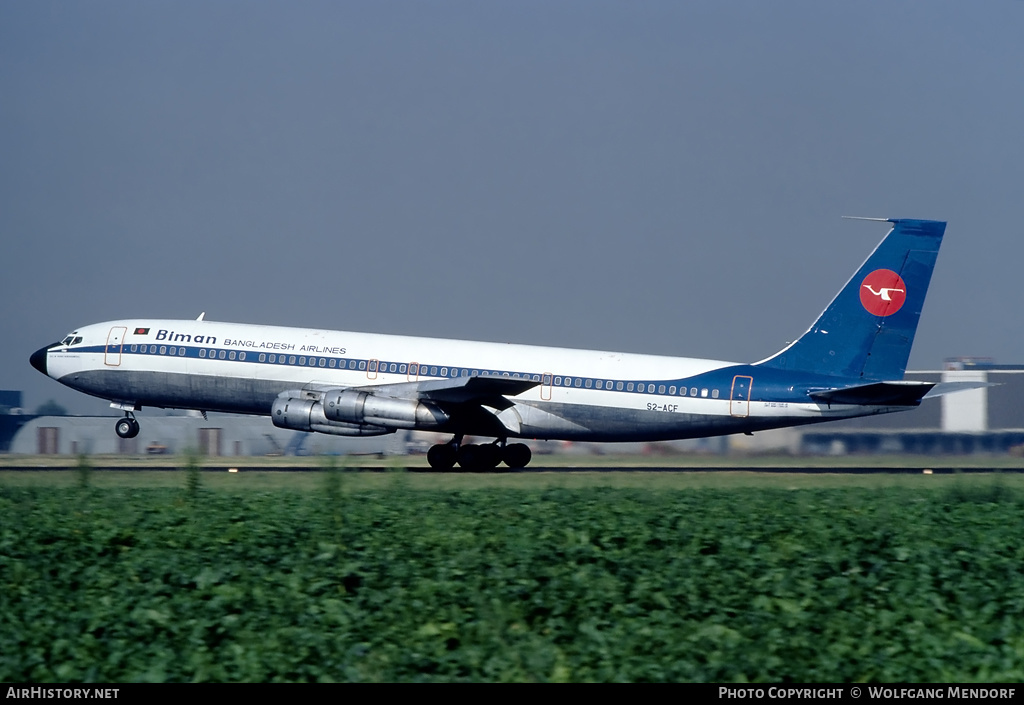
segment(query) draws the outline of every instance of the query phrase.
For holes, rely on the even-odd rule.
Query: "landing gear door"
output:
[[[752,377],[738,375],[734,377],[730,397],[730,414],[735,417],[747,417],[749,414],[749,409],[750,393],[752,385]]]
[[[127,328],[119,326],[115,326],[110,329],[106,343],[104,361],[107,366],[117,366],[121,365],[122,348]]]

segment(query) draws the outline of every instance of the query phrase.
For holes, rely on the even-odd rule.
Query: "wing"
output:
[[[455,404],[473,404],[487,406],[497,409],[506,409],[513,405],[506,397],[518,395],[530,389],[540,385],[540,381],[494,375],[480,375],[384,385],[356,387],[352,389],[377,395],[434,402],[440,405]]]
[[[493,435],[505,435],[519,432],[520,420],[508,396],[516,396],[542,383],[534,380],[493,375],[482,375],[401,383],[341,388],[322,384],[309,384],[301,389],[282,392],[271,408],[272,421],[279,427],[341,435],[377,435],[401,429],[417,429]]]

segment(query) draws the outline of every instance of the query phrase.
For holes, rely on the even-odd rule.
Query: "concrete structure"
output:
[[[264,455],[377,454],[394,455],[407,453],[408,433],[398,433],[379,437],[355,438],[304,433],[276,428],[267,418],[224,415],[210,415],[208,421],[197,415],[188,416],[144,417],[139,437],[121,440],[114,432],[115,417],[36,417],[22,427],[14,437],[9,452],[27,454],[140,454],[179,453],[192,450],[211,456],[260,456]]]
[[[839,421],[826,425],[803,429],[799,452],[810,454],[860,452],[918,453],[1024,452],[1024,365],[999,365],[986,358],[954,358],[946,361],[943,370],[907,372],[906,379],[939,382],[982,382],[993,386],[960,392],[924,402],[915,410],[892,414]]]

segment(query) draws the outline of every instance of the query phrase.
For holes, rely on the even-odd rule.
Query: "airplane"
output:
[[[888,233],[804,335],[769,357],[749,364],[677,357],[256,325],[196,320],[127,319],[87,325],[30,355],[33,368],[74,389],[106,400],[126,414],[116,422],[116,435],[130,439],[140,432],[134,412],[146,406],[269,416],[279,428],[346,436],[375,436],[406,429],[451,433],[451,441],[431,446],[426,459],[433,470],[494,468],[501,463],[519,469],[531,462],[531,448],[510,438],[606,442],[647,442],[742,433],[913,409],[926,397],[958,391],[957,383],[938,384],[902,379],[946,225],[943,221],[869,218],[892,225]],[[464,443],[466,436],[494,438],[492,443]]]

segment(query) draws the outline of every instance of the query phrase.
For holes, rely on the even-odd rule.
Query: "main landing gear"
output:
[[[134,438],[139,434],[140,426],[137,420],[127,411],[125,417],[118,420],[115,426],[115,432],[120,438],[127,439]]]
[[[457,463],[465,470],[487,470],[494,469],[502,462],[511,469],[523,468],[530,462],[532,455],[530,448],[526,445],[521,443],[507,444],[507,439],[499,439],[489,444],[463,444],[463,435],[457,435],[450,443],[431,446],[427,454],[427,461],[433,470],[449,470]]]

